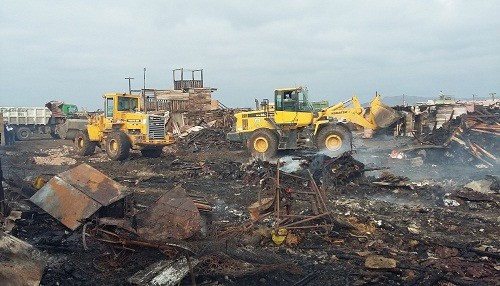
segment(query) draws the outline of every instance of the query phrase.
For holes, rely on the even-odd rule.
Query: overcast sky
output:
[[[500,92],[500,0],[456,1],[452,0],[386,1],[216,1],[10,1],[0,0],[0,106],[43,106],[48,100],[60,100],[93,110],[102,107],[102,93],[128,91],[127,76],[134,77],[131,88],[140,89],[143,85],[143,68],[146,67],[146,88],[172,89],[172,68],[204,69],[205,86],[219,88],[212,96],[230,107],[254,106],[254,99],[272,98],[274,88],[307,85],[312,100],[328,100],[333,103],[345,100],[355,93],[366,102],[378,91],[384,96],[437,96],[440,91],[458,97],[487,96],[492,92]]]

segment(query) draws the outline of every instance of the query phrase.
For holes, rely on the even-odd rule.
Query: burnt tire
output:
[[[88,131],[86,130],[82,130],[84,131],[79,131],[76,135],[74,142],[75,148],[78,154],[82,156],[87,156],[92,155],[95,151],[96,146],[96,142],[91,141],[89,138]]]
[[[118,161],[125,160],[129,156],[131,145],[128,137],[124,132],[117,131],[110,134],[106,139],[105,148],[106,146],[106,152],[108,156],[111,160]]]
[[[29,139],[33,136],[33,132],[27,127],[18,127],[20,128],[16,128],[16,139],[19,141],[24,141]]]
[[[152,158],[156,158],[161,156],[163,149],[164,148],[146,148],[148,149],[143,149],[142,148],[141,153],[143,157]]]
[[[325,152],[329,155],[338,155],[351,150],[352,135],[350,131],[346,128],[341,126],[335,125],[329,125],[322,128],[318,133],[316,137],[316,145],[320,151]]]
[[[276,133],[268,129],[260,129],[255,131],[254,131],[247,141],[247,146],[249,151],[254,158],[264,160],[269,160],[277,154],[278,146],[278,139]]]

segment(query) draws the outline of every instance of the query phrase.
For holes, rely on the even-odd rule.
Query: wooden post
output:
[[[0,111],[0,146],[5,146],[6,144],[5,145],[6,140],[4,126],[3,114]]]
[[[0,156],[0,215],[3,215],[1,216],[5,217],[7,216],[6,211],[5,203],[5,199],[3,185],[3,172],[1,158]]]

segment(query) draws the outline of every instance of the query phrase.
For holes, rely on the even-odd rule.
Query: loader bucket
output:
[[[78,131],[85,130],[88,123],[88,119],[67,119],[65,123],[59,124],[56,128],[56,132],[59,136],[61,139],[74,140]]]
[[[383,104],[380,100],[380,95],[377,95],[370,105],[370,115],[372,122],[376,124],[380,128],[384,128],[388,127],[402,117],[400,113],[392,108]]]

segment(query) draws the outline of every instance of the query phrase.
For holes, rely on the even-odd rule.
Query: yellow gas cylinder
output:
[[[40,176],[38,176],[35,180],[33,184],[33,187],[38,190],[44,186],[47,182],[47,181],[44,177]]]
[[[287,236],[288,232],[286,229],[280,228],[280,229],[271,231],[272,239],[275,244],[280,245],[284,242]]]

